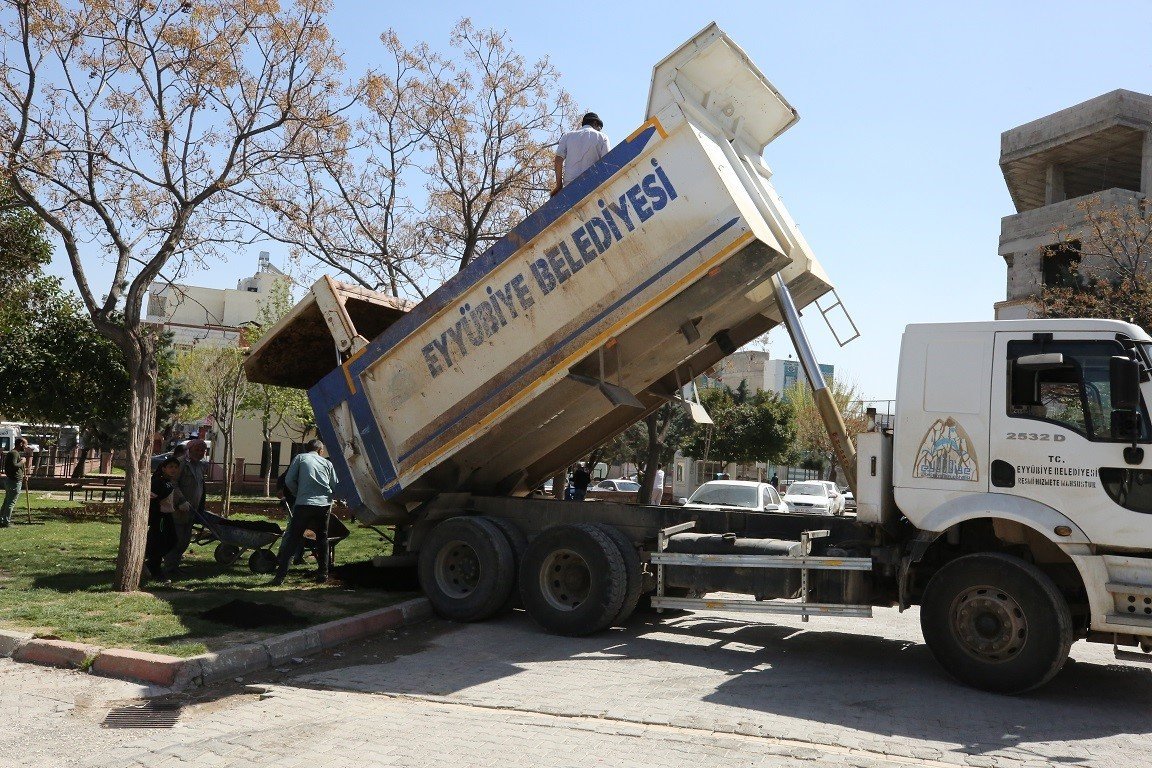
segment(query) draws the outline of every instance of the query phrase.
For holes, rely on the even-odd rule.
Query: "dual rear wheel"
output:
[[[622,532],[609,525],[585,523],[555,526],[542,532],[529,543],[519,529],[505,520],[472,516],[447,519],[432,530],[421,548],[419,567],[421,585],[438,614],[456,621],[481,621],[519,603],[536,622],[553,633],[585,636],[627,620],[638,604],[643,587],[643,571],[636,548]]]

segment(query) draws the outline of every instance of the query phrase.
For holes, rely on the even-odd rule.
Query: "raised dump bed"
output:
[[[776,196],[760,156],[763,147],[796,121],[795,112],[731,40],[713,25],[655,67],[648,120],[607,155],[425,300],[408,309],[394,299],[355,292],[361,320],[352,320],[347,287],[322,279],[295,311],[253,349],[247,367],[251,380],[307,386],[321,434],[330,449],[346,496],[364,522],[405,523],[419,504],[445,492],[521,496],[678,394],[685,383],[782,320],[769,278],[779,273],[801,309],[832,288]],[[310,359],[305,377],[290,363]],[[295,328],[311,318],[312,337]]]

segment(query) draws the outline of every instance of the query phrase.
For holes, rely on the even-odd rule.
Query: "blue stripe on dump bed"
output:
[[[677,266],[705,247],[740,221],[738,217],[730,220],[711,233],[687,251],[668,263],[646,280],[608,306],[595,316],[534,358],[508,379],[505,384],[495,389],[472,407],[426,437],[399,457],[398,461],[404,461],[433,440],[438,438],[478,408],[489,403],[514,383],[521,382],[525,374],[545,360],[559,349],[567,345],[625,304],[668,273]]]
[[[372,341],[364,352],[348,366],[348,372],[353,380],[383,355],[504,262],[643,153],[657,132],[656,125],[649,125],[611,150],[608,154],[469,264]],[[401,489],[384,490],[396,481],[396,468],[389,455],[362,387],[351,393],[342,367],[337,367],[308,391],[317,419],[318,430],[326,444],[335,448],[340,445],[328,414],[339,402],[348,401],[363,445],[384,496],[394,495]],[[341,482],[341,493],[347,497],[356,493],[350,470],[339,450],[334,450],[332,459]]]

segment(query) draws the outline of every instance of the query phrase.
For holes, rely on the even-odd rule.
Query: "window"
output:
[[[1019,418],[1050,422],[1067,428],[1096,441],[1116,441],[1127,442],[1128,438],[1113,432],[1110,381],[1110,359],[1114,356],[1129,356],[1124,347],[1117,341],[1067,341],[1063,342],[1013,341],[1008,343],[1009,375],[1009,392],[1008,415]],[[1049,362],[1023,365],[1016,361],[1022,357],[1042,354],[1054,356]],[[1149,434],[1148,416],[1141,410],[1140,440],[1147,441]]]
[[[821,497],[828,497],[828,492],[827,487],[821,482],[803,482],[792,484],[788,490],[789,494],[798,495],[805,495]]]
[[[729,506],[747,508],[756,508],[757,496],[754,486],[746,485],[732,485],[720,483],[707,483],[696,490],[689,499],[688,503],[713,506]]]
[[[1042,256],[1042,275],[1043,285],[1047,287],[1068,287],[1076,284],[1076,276],[1081,258],[1081,243],[1078,239],[1051,245],[1044,248]]]

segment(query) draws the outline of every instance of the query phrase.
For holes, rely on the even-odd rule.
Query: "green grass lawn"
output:
[[[199,613],[235,599],[283,606],[314,624],[386,605],[411,594],[313,584],[304,577],[315,568],[315,560],[294,567],[283,587],[268,587],[269,576],[253,574],[247,567],[247,554],[229,568],[218,565],[213,558],[214,544],[192,547],[185,557],[182,578],[169,586],[146,584],[138,594],[117,593],[110,590],[120,529],[118,521],[67,518],[82,505],[32,494],[33,525],[26,524],[25,500],[22,496],[15,526],[0,530],[0,626],[108,647],[117,647],[188,656],[298,628],[302,625],[243,630],[201,619]],[[371,529],[353,527],[351,535],[336,547],[337,564],[361,561],[391,550]]]

